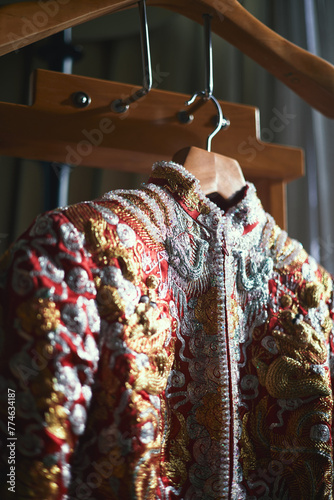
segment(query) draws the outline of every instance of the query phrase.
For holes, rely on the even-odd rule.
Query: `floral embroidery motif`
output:
[[[38,298],[34,298],[34,299],[21,303],[17,310],[17,315],[20,320],[23,330],[30,334],[33,332],[38,335],[42,335],[45,333],[56,329],[60,322],[60,312],[56,307],[56,303],[48,299]]]

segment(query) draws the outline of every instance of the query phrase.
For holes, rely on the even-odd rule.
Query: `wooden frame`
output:
[[[178,112],[183,109],[187,96],[183,94],[154,90],[130,107],[124,115],[111,111],[111,102],[116,99],[131,95],[135,89],[129,85],[37,69],[33,84],[33,106],[0,103],[0,154],[24,158],[122,170],[133,172],[149,173],[153,162],[157,160],[171,160],[176,151],[190,145],[204,148],[207,135],[212,131],[216,110],[212,103],[208,102],[203,105],[192,107],[194,119],[190,124],[182,124],[178,119]],[[285,227],[285,183],[303,175],[303,153],[300,149],[261,142],[258,108],[220,101],[224,113],[232,124],[225,130],[221,130],[213,140],[213,150],[218,153],[235,158],[240,164],[246,178],[256,184],[266,209],[274,216],[279,224]],[[79,91],[87,93],[91,100],[90,106],[81,109],[76,107],[72,96]],[[277,113],[273,118],[272,127],[284,125],[284,116]]]

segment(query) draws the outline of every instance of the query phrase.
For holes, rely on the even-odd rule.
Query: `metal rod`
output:
[[[213,91],[213,60],[212,41],[211,22],[212,16],[209,14],[203,14],[204,23],[205,45],[205,79],[206,77],[205,86],[205,93],[207,98],[211,98]]]
[[[151,90],[152,86],[152,72],[151,63],[150,46],[148,26],[146,4],[145,0],[141,0],[139,3],[139,11],[141,30],[140,28],[141,48],[142,57],[143,73],[143,91],[147,94]]]
[[[140,24],[140,29],[141,51],[142,56],[143,78],[143,83],[142,88],[137,91],[126,99],[118,99],[112,102],[111,106],[113,111],[119,113],[123,113],[129,109],[129,105],[148,94],[152,87],[152,73],[150,49],[149,34],[147,17],[146,4],[146,0],[140,0],[138,4],[139,8]]]

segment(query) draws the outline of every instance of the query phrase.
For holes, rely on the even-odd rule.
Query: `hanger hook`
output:
[[[212,14],[203,14],[205,35],[205,90],[203,91],[194,93],[192,97],[184,104],[187,106],[193,104],[197,97],[199,97],[206,101],[212,100],[217,109],[217,126],[207,138],[206,150],[211,153],[211,142],[214,136],[222,129],[230,125],[229,120],[224,117],[220,103],[213,95],[213,68],[211,24]]]
[[[205,93],[207,98],[211,98],[213,91],[213,57],[212,40],[212,36],[211,25],[212,15],[205,13],[207,14],[203,14],[204,26],[205,50]]]
[[[150,46],[148,26],[146,6],[146,0],[139,0],[138,5],[139,9],[140,25],[141,55],[142,53],[143,81],[142,88],[137,91],[126,99],[118,99],[112,102],[112,110],[118,113],[123,113],[129,109],[129,105],[148,94],[152,87],[152,72],[151,61]]]

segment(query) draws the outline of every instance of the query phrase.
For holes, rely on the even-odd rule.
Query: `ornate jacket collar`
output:
[[[199,223],[205,226],[210,230],[215,229],[218,225],[222,224],[226,242],[237,250],[247,250],[247,247],[254,245],[254,241],[260,237],[268,217],[264,210],[260,201],[257,196],[255,187],[251,183],[247,183],[242,199],[232,207],[222,210],[202,192],[199,181],[182,166],[172,162],[158,162],[153,165],[152,173],[149,182],[164,187],[191,217]]]

